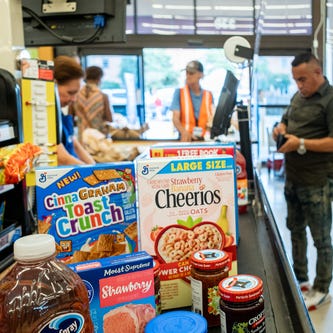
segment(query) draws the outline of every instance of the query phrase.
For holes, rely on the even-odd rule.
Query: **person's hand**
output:
[[[286,125],[282,123],[279,123],[278,125],[273,128],[272,135],[274,140],[276,141],[279,134],[284,135],[286,134]]]
[[[187,131],[183,131],[181,134],[181,136],[180,140],[183,142],[191,142],[192,140],[192,135],[191,133]]]
[[[297,136],[290,134],[284,134],[284,135],[287,140],[280,148],[278,151],[278,152],[283,153],[292,152],[290,151],[295,151],[299,148],[300,144],[300,138],[297,137]]]

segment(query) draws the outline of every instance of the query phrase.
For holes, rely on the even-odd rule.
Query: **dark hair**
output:
[[[85,79],[88,80],[99,81],[103,76],[103,71],[100,67],[96,66],[91,66],[87,68],[85,72]]]
[[[84,77],[84,73],[82,68],[80,64],[74,58],[67,56],[59,56],[55,58],[54,63],[54,77],[59,85],[63,85],[67,83],[67,82],[75,79],[79,79]]]
[[[291,63],[292,67],[296,67],[300,65],[300,64],[314,62],[318,65],[321,66],[321,64],[319,60],[317,59],[315,55],[314,55],[310,52],[306,52],[296,55],[295,57]]]

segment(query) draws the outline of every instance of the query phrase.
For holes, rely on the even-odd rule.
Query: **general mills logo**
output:
[[[46,178],[47,173],[45,172],[43,173],[41,173],[39,177],[39,180],[37,180],[41,183],[45,183],[47,179],[47,176]]]
[[[147,175],[149,172],[149,165],[145,165],[144,167],[143,165],[142,172],[141,170],[142,175]]]
[[[236,167],[236,175],[239,175],[242,171],[242,167],[241,166],[237,164]]]

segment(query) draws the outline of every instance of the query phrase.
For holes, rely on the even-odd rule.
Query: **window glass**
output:
[[[177,138],[178,134],[175,130],[172,123],[172,113],[170,106],[175,89],[183,86],[185,82],[185,68],[187,63],[192,60],[198,60],[203,64],[204,70],[204,77],[201,82],[201,86],[205,89],[212,91],[215,105],[217,104],[224,81],[227,68],[232,71],[241,79],[238,91],[238,100],[243,100],[246,104],[249,97],[249,73],[248,68],[240,69],[237,65],[232,63],[226,59],[223,49],[144,49],[144,54],[145,104],[145,109],[146,119],[151,129],[146,133],[146,137],[150,139],[166,138],[173,139]]]
[[[91,55],[86,57],[86,63],[87,67],[93,65],[101,67],[104,73],[102,80],[101,87],[102,91],[108,95],[110,103],[114,109],[113,120],[123,125],[127,125],[133,128],[140,126],[140,117],[138,117],[142,104],[142,99],[140,95],[141,90],[139,84],[138,59],[138,55]]]
[[[263,9],[264,13],[262,29],[262,34],[265,35],[310,35],[312,32],[312,11],[311,0],[265,0],[266,5]],[[260,4],[264,1],[256,0],[256,10],[258,11]]]
[[[253,9],[253,0],[240,0],[236,1],[224,0],[196,0],[197,5],[196,7],[197,19],[196,30],[197,34],[216,34],[229,35],[237,33],[243,35],[252,35],[254,30]]]
[[[256,124],[252,124],[253,130],[258,138],[259,143],[261,160],[265,159],[269,150],[269,135],[275,123],[280,121],[283,113],[286,109],[292,97],[297,90],[297,87],[292,77],[291,70],[291,63],[294,57],[292,56],[261,56],[256,59],[255,72],[253,77],[255,81],[254,85],[257,92],[252,95],[256,98],[253,104],[257,122]]]
[[[157,1],[151,0],[139,0],[137,3],[137,34],[155,34],[164,35],[187,34],[194,34],[194,5],[193,0],[161,0]]]
[[[127,33],[170,35],[180,34],[199,35],[231,35],[235,34],[244,35],[253,35],[255,28],[255,17],[258,17],[259,9],[264,12],[262,31],[262,35],[310,35],[312,32],[312,0],[239,0],[233,2],[229,0],[183,0],[132,0],[130,5],[127,6],[128,11],[127,26]],[[137,28],[136,32],[133,18],[134,12],[133,10],[135,1],[137,9],[137,16],[136,20]],[[255,8],[252,7],[255,2]]]
[[[333,0],[328,0],[327,3],[327,8],[326,29],[326,44],[325,63],[325,68],[327,77],[332,84],[333,82]]]
[[[134,1],[130,1],[127,5],[126,10],[126,34],[134,34],[135,32],[135,27],[134,23],[135,18],[134,9]]]

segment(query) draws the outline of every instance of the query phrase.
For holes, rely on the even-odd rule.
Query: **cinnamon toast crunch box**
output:
[[[48,233],[54,236],[57,244],[58,258],[67,263],[72,263],[129,253],[136,251],[138,239],[134,165],[133,162],[122,162],[91,165],[36,168],[36,188],[38,229],[38,233]]]
[[[154,317],[156,312],[154,289],[153,258],[144,251],[139,252],[94,260],[72,264],[68,266],[79,275],[85,284],[88,291],[89,303],[91,317],[94,324],[94,333],[134,332],[143,333],[146,323]]]
[[[236,182],[234,160],[233,156],[223,155],[217,155],[212,157],[188,158],[179,157],[176,159],[167,157],[136,160],[137,168],[136,172],[137,182],[140,249],[144,250],[153,256],[157,257],[161,267],[161,301],[162,309],[169,309],[191,305],[190,266],[189,259],[192,252],[204,249],[222,249],[230,255],[232,262],[231,274],[237,274],[236,240],[238,233],[238,220],[236,196]]]

